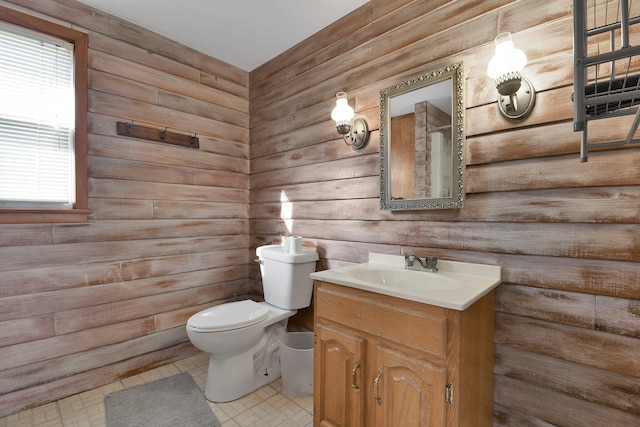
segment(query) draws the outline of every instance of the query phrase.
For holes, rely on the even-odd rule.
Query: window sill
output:
[[[89,209],[52,210],[38,210],[0,209],[0,224],[17,224],[40,223],[84,223],[88,222],[88,216],[92,211]]]

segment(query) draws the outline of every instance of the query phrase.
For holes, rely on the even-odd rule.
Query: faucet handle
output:
[[[415,256],[413,255],[408,255],[406,254],[404,255],[405,259],[405,268],[413,266],[415,261]]]
[[[430,269],[434,272],[438,271],[437,267],[438,259],[436,256],[426,256],[425,259],[426,268]]]

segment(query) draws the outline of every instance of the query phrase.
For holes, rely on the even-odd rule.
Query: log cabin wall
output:
[[[503,284],[497,290],[495,350],[495,426],[640,426],[640,200],[640,150],[632,148],[591,153],[588,163],[579,163],[579,136],[572,132],[572,4],[570,0],[470,0],[444,1],[374,0],[250,74],[251,144],[251,247],[279,241],[281,235],[301,235],[320,252],[319,270],[367,260],[368,252],[430,254],[446,259],[502,265]],[[379,210],[379,91],[402,80],[462,60],[466,76],[466,201],[463,210],[392,212]],[[530,58],[524,73],[537,89],[537,103],[531,115],[523,121],[506,121],[497,110],[495,88],[485,72],[497,33],[510,30],[516,43]],[[358,153],[344,144],[329,117],[338,91],[347,91],[358,116],[364,117],[373,130],[368,147]],[[252,286],[259,292],[258,271],[252,267]],[[614,126],[606,130],[607,135],[627,131]]]
[[[0,0],[0,5],[89,32],[89,191],[91,214],[89,224],[0,225],[0,416],[100,386],[147,369],[195,354],[184,329],[187,317],[209,305],[248,293],[249,261],[249,142],[248,73],[106,14],[70,0]],[[199,150],[116,136],[117,120],[198,136],[201,145]]]

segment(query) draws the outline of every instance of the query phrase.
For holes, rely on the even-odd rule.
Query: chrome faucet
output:
[[[421,258],[414,255],[405,255],[405,268],[409,268],[414,266],[415,261],[419,261],[418,262],[422,268],[430,270],[433,272],[437,272],[438,270],[437,266],[438,258],[434,256],[426,256],[423,262]]]

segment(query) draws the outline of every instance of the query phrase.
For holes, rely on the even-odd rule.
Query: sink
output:
[[[451,278],[441,274],[403,269],[401,270],[390,268],[370,268],[368,267],[353,269],[344,272],[356,279],[377,284],[377,285],[410,290],[421,290],[426,289],[435,291],[438,290],[452,290],[462,286]]]
[[[443,260],[439,260],[437,273],[424,269],[406,269],[404,256],[370,253],[368,262],[311,273],[310,278],[409,300],[457,310],[464,310],[500,284],[500,266]]]

